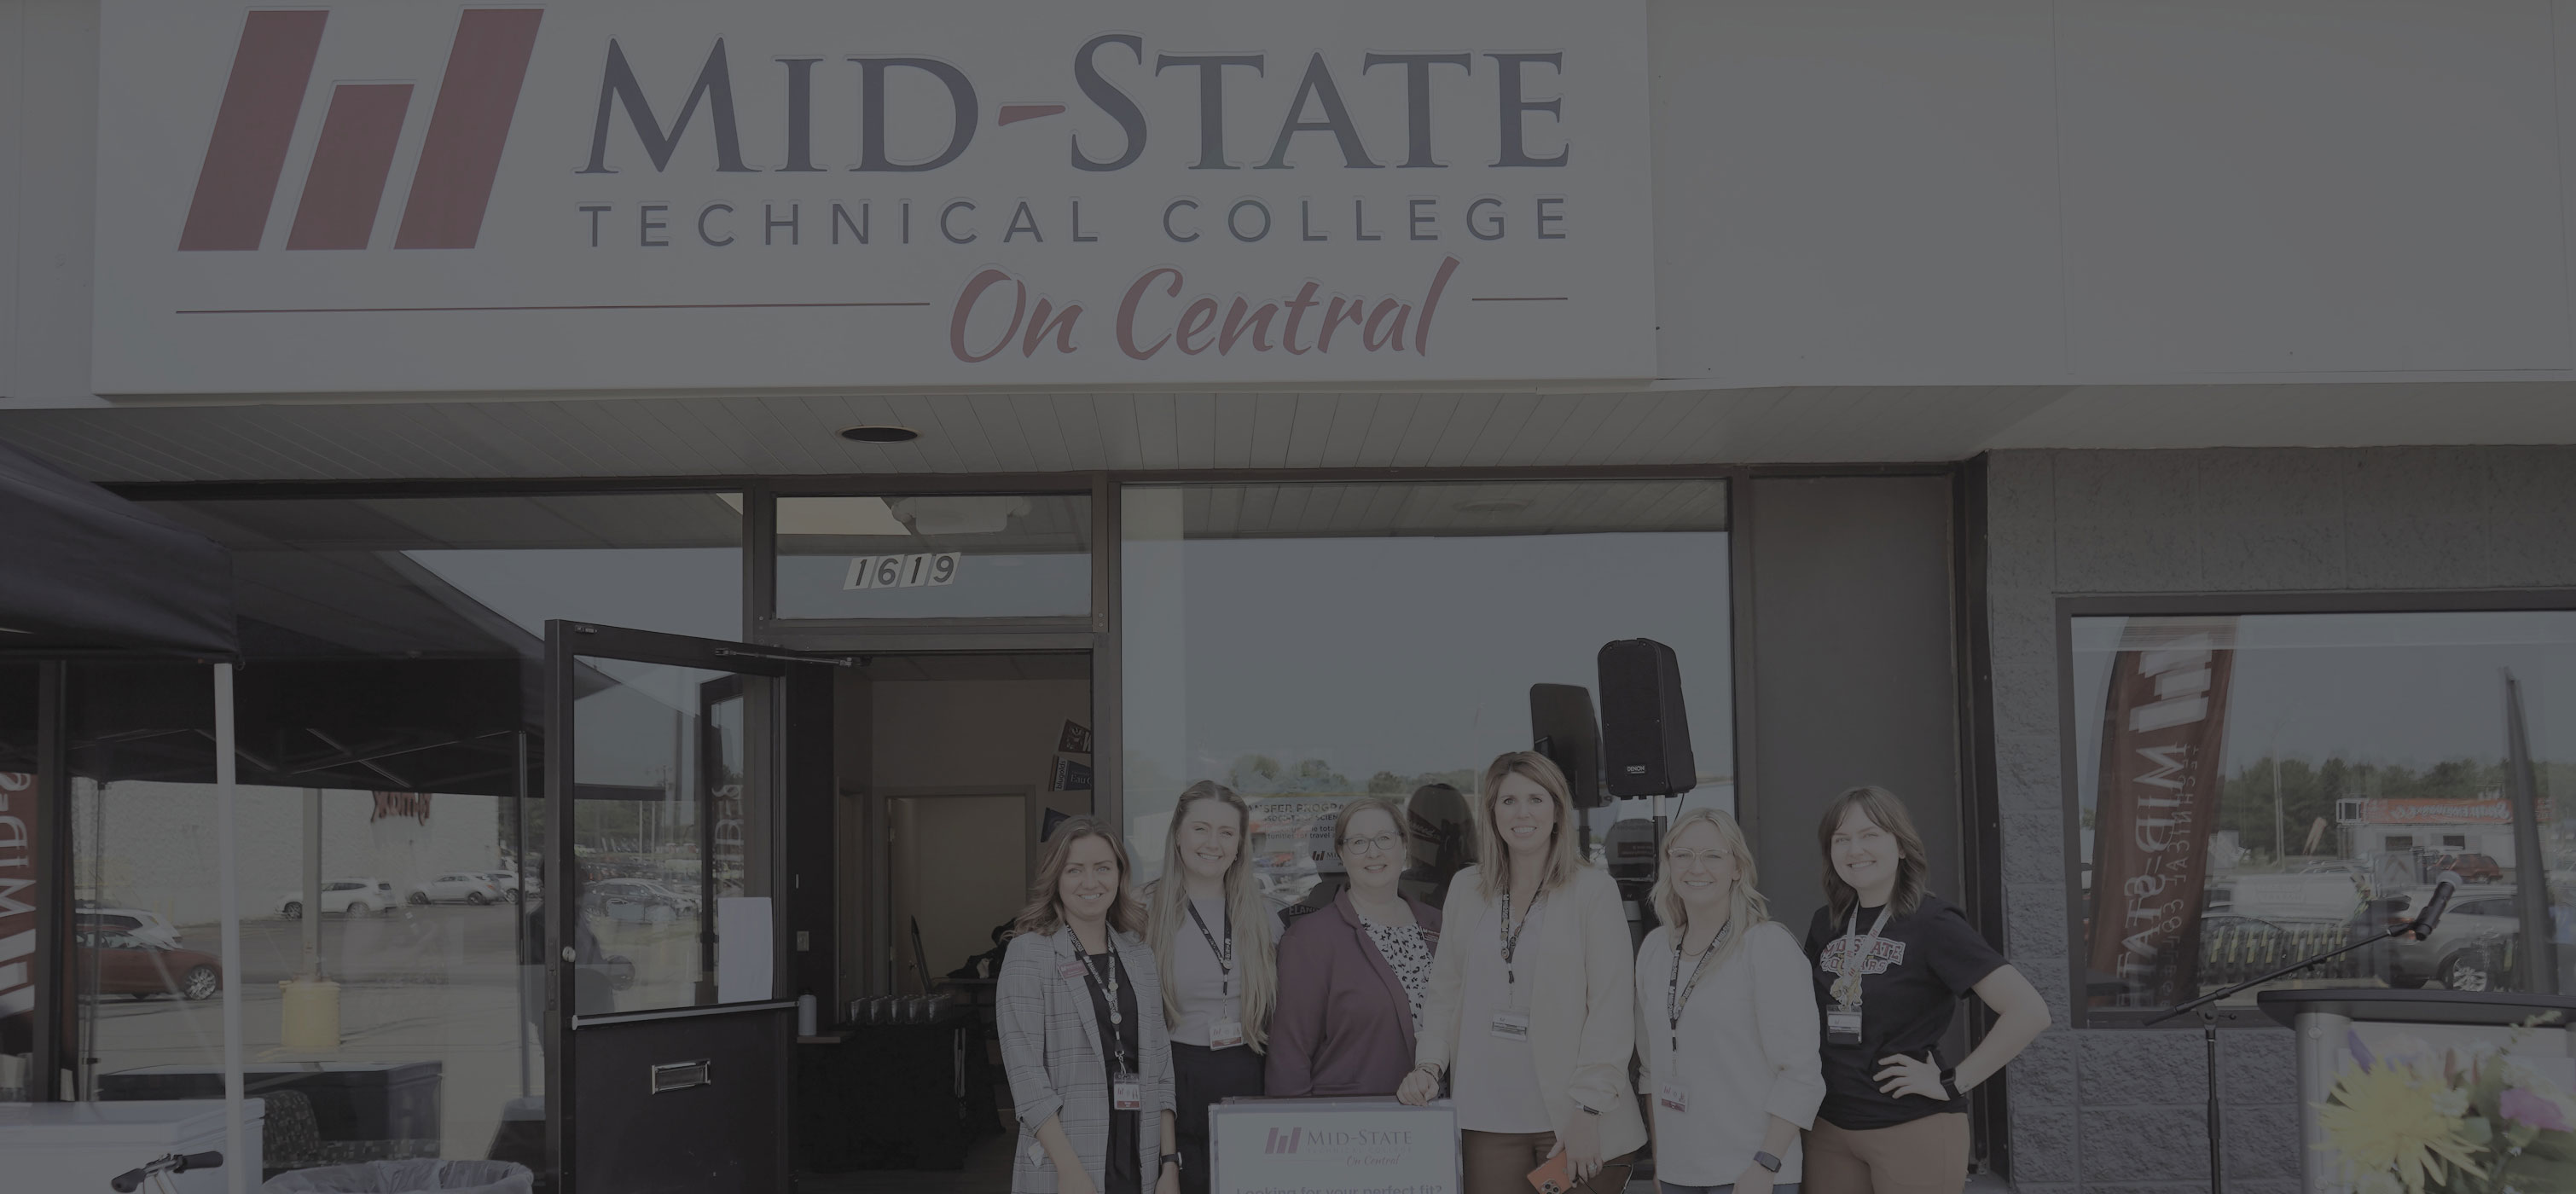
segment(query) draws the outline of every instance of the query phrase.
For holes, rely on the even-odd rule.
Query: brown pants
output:
[[[1463,1170],[1462,1194],[1534,1194],[1527,1174],[1545,1163],[1556,1146],[1555,1133],[1504,1133],[1461,1130],[1461,1147]],[[1615,1194],[1628,1184],[1634,1153],[1604,1159],[1602,1170],[1581,1189],[1600,1194]]]
[[[1958,1194],[1964,1189],[1970,1138],[1968,1118],[1964,1113],[1939,1113],[1891,1127],[1866,1130],[1844,1130],[1819,1117],[1805,1137],[1802,1194]]]

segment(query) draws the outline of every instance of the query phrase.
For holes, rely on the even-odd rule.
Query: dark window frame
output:
[[[2085,962],[2091,948],[2083,930],[2087,906],[2080,875],[2088,860],[2083,856],[2076,698],[2073,675],[2073,622],[2076,618],[2196,615],[2316,615],[2385,613],[2576,612],[2576,588],[2531,589],[2292,591],[2233,593],[2103,594],[2058,595],[2054,610],[2059,718],[2060,771],[2067,947],[2067,991],[2070,1023],[2080,1029],[2140,1029],[2163,1012],[2157,1009],[2094,1009],[2087,1006]],[[2218,1009],[2215,1020],[2220,1027],[2269,1027],[2275,1022],[2257,1009]],[[2180,1017],[2156,1027],[2181,1031],[2198,1026],[2197,1018]]]

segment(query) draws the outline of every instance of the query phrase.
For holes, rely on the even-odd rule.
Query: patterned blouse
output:
[[[1398,978],[1407,996],[1416,1034],[1422,1030],[1423,1005],[1427,993],[1434,950],[1419,924],[1391,925],[1383,924],[1363,916],[1362,923],[1375,948]]]

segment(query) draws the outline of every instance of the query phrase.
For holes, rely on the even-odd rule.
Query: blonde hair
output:
[[[1473,807],[1478,827],[1479,890],[1486,900],[1499,900],[1510,884],[1510,853],[1495,816],[1500,783],[1516,773],[1532,780],[1546,791],[1553,803],[1555,817],[1540,891],[1550,891],[1569,883],[1579,869],[1590,865],[1577,848],[1573,807],[1566,778],[1554,762],[1536,751],[1513,751],[1498,756],[1485,771],[1479,783]]]
[[[1758,891],[1758,869],[1741,828],[1728,813],[1703,806],[1685,811],[1674,821],[1658,846],[1657,877],[1649,892],[1649,902],[1659,920],[1672,929],[1672,942],[1677,949],[1689,927],[1688,910],[1675,887],[1675,869],[1662,854],[1689,826],[1706,823],[1714,828],[1722,846],[1736,862],[1737,871],[1729,903],[1729,936],[1712,965],[1721,964],[1741,948],[1753,928],[1770,920],[1767,898]]]
[[[1089,816],[1076,816],[1062,822],[1047,843],[1047,848],[1032,878],[1028,902],[1014,922],[1010,935],[1051,934],[1067,925],[1062,905],[1061,882],[1073,845],[1085,838],[1099,838],[1108,843],[1118,870],[1117,890],[1106,918],[1109,929],[1135,936],[1146,926],[1143,908],[1128,885],[1132,872],[1128,853],[1105,821]]]
[[[1926,848],[1903,802],[1888,789],[1870,784],[1845,790],[1826,807],[1819,825],[1818,840],[1823,859],[1822,882],[1833,920],[1838,921],[1849,915],[1858,901],[1858,891],[1840,877],[1833,861],[1833,838],[1846,814],[1855,809],[1896,840],[1900,848],[1900,863],[1889,905],[1898,917],[1912,914],[1927,891],[1928,859]]]
[[[1148,938],[1160,972],[1163,1008],[1168,1027],[1181,1018],[1174,951],[1183,922],[1189,918],[1184,864],[1179,833],[1193,803],[1215,800],[1231,808],[1239,818],[1238,851],[1222,878],[1235,946],[1234,967],[1241,984],[1241,1019],[1247,1045],[1256,1053],[1266,1050],[1266,1024],[1276,996],[1273,919],[1259,889],[1252,863],[1250,812],[1247,801],[1231,789],[1204,779],[1185,788],[1176,804],[1167,829],[1162,872],[1146,893]]]

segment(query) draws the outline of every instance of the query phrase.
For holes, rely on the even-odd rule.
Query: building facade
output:
[[[2571,844],[2549,808],[2576,715],[2556,690],[2576,658],[2576,334],[2562,4],[1629,1],[1567,15],[1532,5],[1339,5],[1298,18],[1147,3],[1076,15],[1006,3],[858,15],[819,5],[190,4],[0,0],[10,111],[0,126],[0,434],[233,549],[244,628],[244,950],[229,962],[256,1058],[436,1072],[436,1115],[348,1135],[338,1156],[517,1156],[579,1188],[635,1188],[612,1154],[669,1126],[580,1084],[698,1010],[758,1006],[753,1053],[800,993],[826,1009],[969,977],[1062,815],[1108,816],[1152,872],[1178,790],[1214,778],[1256,799],[1266,882],[1286,900],[1331,877],[1306,839],[1341,799],[1395,794],[1432,826],[1493,754],[1544,736],[1529,685],[1591,688],[1603,643],[1652,637],[1683,661],[1695,786],[1747,825],[1780,915],[1800,928],[1820,901],[1813,811],[1852,784],[1893,787],[1924,822],[1935,884],[2050,998],[2053,1027],[1977,1099],[1977,1164],[2033,1192],[2205,1189],[2202,1039],[2155,1010],[2409,909],[2446,872],[2479,898],[2452,938],[2357,956],[2330,982],[2554,991]],[[0,737],[33,901],[0,973],[9,1084],[36,1098],[115,1099],[219,1054],[208,1005],[180,994],[121,1002],[80,915],[130,906],[209,939],[211,726],[195,664],[0,664]],[[2299,1182],[2290,1034],[2236,1001],[2220,1030],[2227,1189],[2288,1192]],[[308,878],[426,884],[453,869],[584,896],[490,908],[456,900],[325,920],[308,947],[277,901]],[[772,1156],[735,1174],[929,1164],[902,1148],[828,1159],[727,1127]],[[333,1045],[300,1035],[280,984],[337,982]],[[1612,800],[1587,818],[1604,840],[1650,805]],[[587,934],[623,971],[554,967]],[[629,630],[771,652],[718,657]],[[797,1099],[786,1047],[757,1071]]]

